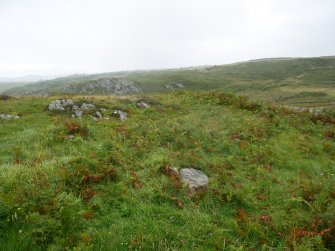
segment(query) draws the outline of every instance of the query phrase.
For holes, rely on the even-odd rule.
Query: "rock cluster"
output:
[[[0,114],[0,119],[10,120],[11,119],[18,119],[21,117],[17,115],[7,114]]]
[[[89,114],[92,118],[93,120],[97,121],[103,119],[109,119],[109,117],[105,117],[104,118],[103,113],[107,112],[105,108],[97,108],[94,104],[86,103],[82,103],[81,105],[77,104],[71,99],[57,99],[59,100],[55,100],[48,105],[48,109],[51,111],[65,111],[73,113],[71,114],[72,118],[81,117],[85,114]],[[115,109],[112,114],[112,116],[118,118],[122,121],[124,121],[128,119],[127,114],[128,113],[119,109]],[[151,107],[150,102],[143,100],[139,100],[136,102],[136,106],[141,109],[146,109]]]
[[[183,168],[179,170],[175,167],[167,167],[166,169],[166,173],[171,176],[179,178],[180,180],[188,186],[190,194],[193,194],[201,192],[205,192],[207,188],[209,180],[208,176],[203,173],[202,171],[192,168]]]
[[[62,99],[63,100],[56,100],[49,104],[48,109],[51,110],[57,110],[64,111],[66,107],[72,106],[74,105],[74,101],[70,99],[66,100]]]
[[[63,100],[56,100],[49,104],[48,109],[51,111],[55,110],[64,111],[69,111],[73,112],[72,117],[74,118],[78,117],[82,117],[84,115],[84,111],[86,113],[94,113],[92,114],[91,115],[94,120],[99,120],[103,118],[103,115],[100,113],[95,105],[88,103],[83,103],[80,105],[75,104],[75,102],[71,99],[66,99],[68,100],[61,99]]]

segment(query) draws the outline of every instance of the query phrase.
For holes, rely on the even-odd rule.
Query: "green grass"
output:
[[[88,117],[81,119],[71,119],[69,114],[53,113],[45,110],[46,106],[57,97],[39,98],[24,98],[1,101],[0,113],[15,112],[22,116],[20,120],[0,121],[0,250],[247,250],[291,249],[298,250],[333,250],[335,246],[335,141],[334,118],[330,115],[315,116],[308,113],[299,113],[224,93],[175,92],[163,94],[151,94],[146,97],[158,101],[148,110],[137,109],[134,102],[138,97],[118,98],[104,97],[72,97],[107,109],[104,115],[110,115],[115,107],[128,111],[129,118],[125,123],[114,118],[97,122]],[[168,165],[199,168],[209,176],[210,180],[207,192],[201,196],[189,197],[186,187],[164,174],[161,170]]]

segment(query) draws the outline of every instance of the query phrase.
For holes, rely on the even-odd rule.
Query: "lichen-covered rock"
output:
[[[182,181],[186,184],[187,184],[191,194],[197,193],[198,192],[202,192],[206,191],[209,180],[208,176],[205,175],[202,171],[192,168],[184,168],[180,170],[179,169],[179,174]]]
[[[80,108],[81,110],[86,111],[96,110],[96,109],[95,105],[91,104],[89,104],[83,103]]]
[[[122,121],[124,121],[128,119],[127,117],[127,113],[119,110],[114,110],[112,115],[115,117],[117,117]]]
[[[66,107],[74,105],[74,101],[70,99],[66,100],[56,100],[49,104],[48,109],[51,110],[57,110],[64,111]]]
[[[80,117],[82,117],[83,113],[84,112],[78,109],[76,110],[75,111],[75,116]]]
[[[53,101],[53,102],[49,104],[48,109],[51,110],[65,110],[65,109],[62,104],[61,100],[57,100]]]

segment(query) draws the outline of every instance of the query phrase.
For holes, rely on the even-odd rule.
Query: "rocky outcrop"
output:
[[[70,99],[66,100],[62,99],[63,100],[56,100],[49,104],[48,109],[51,111],[61,111],[65,112],[72,113],[72,118],[81,117],[85,114],[89,115],[95,120],[99,120],[103,119],[103,116],[101,112],[106,109],[101,108],[99,112],[98,109],[94,104],[86,103],[82,103],[81,105],[77,104],[72,100]]]
[[[75,86],[68,86],[63,89],[63,93],[68,93],[73,94],[77,93],[82,94],[89,94],[87,95],[96,94],[121,95],[127,95],[141,92],[141,89],[131,80],[124,78],[101,78],[97,80],[93,80],[85,85]]]

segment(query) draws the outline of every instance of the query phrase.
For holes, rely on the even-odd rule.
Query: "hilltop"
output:
[[[212,90],[230,92],[248,96],[253,99],[272,101],[284,105],[334,108],[335,104],[335,57],[319,57],[315,58],[292,58],[262,59],[226,65],[183,68],[177,69],[106,73],[91,75],[75,75],[36,83],[9,89],[3,93],[17,96],[34,95],[80,94],[89,95],[112,95],[116,94],[113,88],[100,87],[90,90],[86,87],[97,81],[122,81],[130,84],[143,93],[167,92],[183,89],[188,90],[207,91]]]

